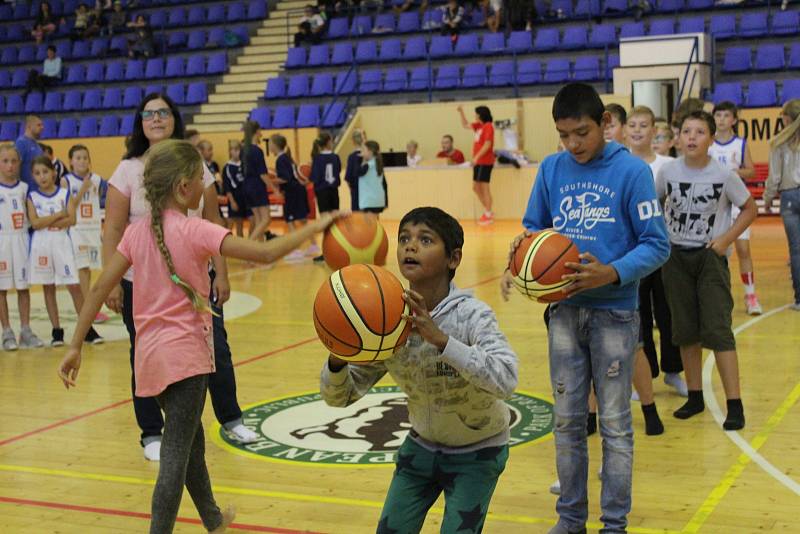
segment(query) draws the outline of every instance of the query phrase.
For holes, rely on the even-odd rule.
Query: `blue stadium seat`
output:
[[[782,86],[781,103],[782,105],[790,100],[800,98],[800,79],[785,79]]]
[[[25,113],[38,113],[42,110],[43,102],[43,95],[39,92],[33,92],[28,94],[25,100],[25,108],[24,106]]]
[[[63,59],[72,59],[71,54],[72,46],[70,42],[65,40],[57,43],[56,46],[56,51],[57,55]],[[45,48],[45,56],[46,58],[46,45]],[[45,58],[43,57],[42,60]]]
[[[401,67],[399,68],[392,68],[387,71],[383,87],[383,91],[387,93],[392,93],[403,92],[407,90],[407,84],[408,82],[406,69]]]
[[[641,37],[645,35],[645,28],[643,22],[630,22],[628,23],[624,23],[620,28],[620,39],[627,38]]]
[[[600,0],[578,0],[575,6],[574,13],[576,18],[600,17],[601,11]]]
[[[72,138],[77,137],[78,127],[77,120],[73,118],[65,118],[60,121],[58,131],[57,138]]]
[[[328,24],[327,37],[330,39],[338,39],[347,37],[349,30],[349,23],[347,17],[332,18]]]
[[[440,28],[442,24],[442,19],[443,13],[441,9],[429,9],[423,14],[422,27],[423,30],[427,30]]]
[[[114,87],[105,89],[102,101],[102,109],[117,109],[122,107],[122,89],[117,87]]]
[[[402,33],[406,33],[419,31],[420,27],[420,20],[418,12],[415,10],[400,13],[397,24],[396,31]]]
[[[43,43],[36,46],[35,51],[35,62],[42,62],[46,57],[48,44]]]
[[[133,114],[129,114],[123,116],[120,122],[119,135],[124,136],[132,135],[134,122],[135,118]]]
[[[763,80],[761,81],[753,81],[749,83],[747,97],[745,105],[748,107],[772,107],[776,105],[778,101],[776,84],[774,80]]]
[[[369,34],[371,33],[373,28],[372,23],[372,17],[369,15],[359,15],[354,17],[350,29],[350,36],[359,36]]]
[[[626,13],[628,9],[628,0],[604,0],[602,12],[605,14],[618,15]]]
[[[303,104],[299,106],[295,127],[299,128],[314,127],[319,126],[319,104]]]
[[[286,93],[286,85],[284,77],[274,77],[268,79],[264,95],[264,99],[280,99],[285,97]]]
[[[241,43],[248,44],[250,43],[250,35],[248,27],[245,25],[239,25],[232,28],[231,32],[238,37]]]
[[[169,17],[167,22],[167,26],[174,28],[179,27],[186,26],[186,10],[183,8],[172,8],[169,13]],[[156,28],[158,28],[158,25],[152,25]]]
[[[466,25],[475,28],[480,28],[485,26],[486,22],[485,17],[481,9],[474,9],[470,19],[469,15],[465,15],[464,21]]]
[[[202,55],[193,55],[188,58],[186,67],[185,76],[195,76],[202,75],[206,74],[205,69],[205,57]]]
[[[185,86],[183,83],[174,83],[176,84],[171,84],[166,87],[166,93],[169,98],[172,99],[175,104],[184,104],[186,99]]]
[[[782,11],[773,13],[772,20],[772,34],[779,35],[790,35],[797,34],[800,30],[800,19],[798,11]]]
[[[151,94],[162,94],[165,90],[164,85],[160,84],[148,84],[144,90],[144,95],[145,97]]]
[[[358,63],[369,63],[377,61],[378,54],[377,49],[377,42],[374,40],[359,41],[356,47],[355,54],[355,61]]]
[[[168,48],[173,50],[187,47],[188,39],[187,33],[182,31],[178,31],[169,34],[167,44]]]
[[[299,74],[290,77],[287,90],[287,97],[294,98],[304,97],[308,95],[309,85],[309,76],[306,74]]]
[[[321,44],[310,47],[307,64],[309,66],[325,66],[329,64],[329,48],[327,44]]]
[[[262,129],[268,129],[271,127],[270,112],[269,108],[254,108],[250,114],[250,120],[256,121]]]
[[[246,16],[248,20],[257,20],[266,19],[268,14],[266,1],[262,0],[250,0],[247,7],[247,12]]]
[[[102,101],[103,93],[102,89],[97,88],[93,88],[85,91],[83,95],[82,108],[92,110],[100,109],[102,106]]]
[[[91,50],[90,49],[90,43],[84,40],[73,42],[71,53],[71,58],[74,60],[79,60],[84,59],[90,57]]]
[[[124,79],[124,63],[121,61],[114,61],[106,65],[106,69],[104,81],[108,82],[121,81]],[[88,74],[87,76],[87,82],[88,80]]]
[[[55,118],[43,118],[42,121],[43,125],[43,129],[39,138],[46,139],[56,138],[58,134],[58,124]],[[2,138],[0,135],[0,139]]]
[[[454,51],[454,55],[462,57],[465,56],[471,57],[477,55],[479,51],[479,42],[477,33],[468,33],[459,37],[458,41],[456,43]]]
[[[110,41],[109,48],[110,51],[119,54],[127,54],[128,43],[127,39],[125,35],[117,35],[112,37]]]
[[[189,105],[198,105],[207,102],[208,98],[207,86],[206,82],[192,82],[187,85],[187,87],[185,103]]]
[[[0,140],[8,141],[12,141],[16,139],[18,135],[19,125],[16,121],[3,121],[0,125]]]
[[[284,105],[275,108],[273,116],[272,127],[277,129],[286,128],[295,128],[295,108],[291,105]]]
[[[206,47],[215,48],[226,47],[225,38],[226,31],[225,27],[218,26],[210,29],[207,36],[204,46]]]
[[[480,52],[485,55],[498,54],[505,52],[505,38],[503,33],[498,32],[496,33],[484,33],[481,45]]]
[[[119,135],[119,118],[115,115],[104,115],[101,120],[98,132],[98,136],[104,137],[108,137],[115,136]]]
[[[711,15],[709,31],[716,39],[725,39],[733,37],[736,35],[736,17],[732,14]]]
[[[781,70],[785,68],[785,53],[783,44],[775,45],[762,45],[757,48],[755,57],[754,70],[758,71]]]
[[[344,124],[346,120],[346,112],[344,103],[340,102],[335,102],[333,103],[329,103],[324,106],[320,122],[320,126],[324,128],[331,128],[338,127]]]
[[[370,70],[362,70],[360,73],[359,92],[363,94],[369,94],[379,92],[381,89],[381,84],[382,72],[377,69],[372,69]],[[402,68],[404,76],[406,71]]]
[[[6,103],[6,114],[20,114],[24,113],[25,107],[25,102],[21,94],[13,94],[7,96]]]
[[[743,101],[742,94],[742,85],[738,82],[731,82],[727,83],[718,83],[713,94],[713,101],[715,104],[726,100],[731,101],[738,106],[741,106]]]
[[[762,37],[768,33],[768,23],[767,14],[764,10],[759,12],[749,13],[743,13],[740,19],[739,24],[738,37]]]
[[[314,97],[331,95],[333,93],[334,83],[333,73],[320,73],[315,75],[312,81],[311,87],[309,95]]]
[[[144,77],[148,79],[163,78],[165,73],[164,70],[165,69],[164,60],[161,58],[151,58],[146,61]]]
[[[573,4],[572,0],[552,0],[551,4],[551,8],[553,11],[560,12],[563,16],[567,18],[571,18],[573,14]]]
[[[184,58],[179,56],[169,56],[167,60],[165,67],[164,74],[165,77],[180,77],[184,76],[186,66]]]
[[[567,27],[564,31],[564,33],[560,48],[566,50],[575,50],[587,48],[588,41],[587,30],[585,26],[579,26],[577,27]]]
[[[138,107],[143,98],[143,90],[139,87],[134,86],[125,88],[123,95],[122,107],[128,109],[132,109]]]
[[[387,62],[399,60],[402,54],[402,44],[400,39],[392,38],[382,41],[381,44],[378,59],[381,62]]]
[[[144,78],[144,73],[145,61],[143,60],[129,59],[127,63],[125,71],[125,81],[135,81],[140,80]]]
[[[722,68],[722,72],[731,73],[751,71],[751,49],[748,47],[731,47],[731,48],[726,49]]]
[[[443,65],[438,68],[434,84],[434,89],[441,90],[454,89],[459,86],[460,74],[458,65]]]
[[[338,42],[333,45],[330,62],[331,65],[347,65],[353,63],[353,50],[351,42]]]
[[[11,83],[11,88],[18,88],[25,87],[27,82],[28,74],[27,70],[23,69],[15,69],[12,76]]]
[[[16,46],[12,45],[8,45],[3,48],[2,54],[0,56],[0,64],[5,65],[12,65],[17,63],[18,54]]]
[[[531,85],[541,83],[542,77],[541,63],[536,59],[524,59],[526,60],[519,61],[517,67],[517,83],[520,85]]]
[[[109,48],[109,39],[105,37],[100,37],[92,40],[90,51],[90,57],[97,58],[105,56]]]
[[[595,56],[581,56],[576,59],[573,69],[575,81],[594,81],[604,78],[601,74],[600,63],[599,58]]]
[[[151,27],[155,30],[159,30],[168,24],[168,22],[171,12],[164,10],[158,10],[150,14],[148,19],[147,15],[146,17],[147,21]]]
[[[190,50],[198,50],[204,48],[206,44],[207,36],[205,30],[199,29],[198,30],[194,30],[189,33],[186,43],[186,48]]]
[[[705,10],[710,9],[714,7],[714,0],[687,0],[687,9],[692,10]]]
[[[559,46],[559,30],[554,28],[544,28],[539,30],[538,29],[533,45],[533,50],[540,52],[554,50]]]
[[[94,83],[101,82],[105,80],[104,68],[104,64],[101,62],[96,62],[94,63],[90,63],[87,68],[85,79],[86,83]]]
[[[588,46],[592,48],[602,48],[607,45],[611,46],[617,44],[616,29],[613,24],[601,24],[599,25],[593,25],[588,42]]]
[[[336,74],[335,85],[335,93],[338,95],[346,95],[354,93],[356,89],[357,76],[355,70],[348,70],[346,71],[341,71]]]
[[[200,6],[193,6],[188,11],[186,23],[190,26],[195,26],[205,24],[206,19],[206,15],[204,7]]]
[[[209,6],[207,10],[205,23],[208,25],[213,25],[220,24],[224,23],[225,19],[225,2],[221,3],[215,4]]]
[[[684,4],[684,0],[658,0],[657,11],[661,13],[677,13],[683,11],[685,6]]]
[[[62,109],[65,111],[76,111],[81,109],[82,103],[82,92],[78,90],[67,90],[64,94],[62,105]]]
[[[431,74],[427,65],[413,68],[410,73],[410,78],[408,87],[409,91],[419,91],[428,90],[431,85]]]
[[[223,74],[227,71],[227,54],[224,52],[218,52],[220,53],[211,54],[208,58],[208,62],[206,68],[206,74],[210,75],[214,75]]]
[[[11,85],[11,73],[7,70],[0,70],[0,88],[3,89],[9,88]]]
[[[412,37],[406,40],[402,56],[403,60],[410,61],[425,58],[427,55],[427,45],[424,37],[420,37]]]
[[[34,45],[23,45],[18,48],[17,62],[21,64],[28,63],[32,63],[36,61],[36,56],[37,50]]]
[[[5,97],[2,95],[0,95],[0,114],[4,114],[5,112]]]
[[[512,61],[508,60],[498,61],[492,64],[487,85],[498,87],[496,86],[503,86],[512,85],[514,82],[514,65]]]
[[[383,13],[376,15],[374,25],[374,27],[377,31],[379,29],[385,32],[394,32],[396,28],[396,24],[395,17],[393,13],[389,12],[390,13]]]
[[[287,69],[292,68],[297,68],[305,66],[307,61],[306,56],[306,49],[302,47],[293,47],[288,50],[287,54],[287,58],[285,66]]]
[[[655,20],[651,22],[649,31],[648,35],[670,35],[674,34],[675,30],[675,20],[671,18],[667,19],[661,19]]]
[[[453,52],[453,45],[450,36],[432,36],[430,43],[429,54],[431,58],[446,58],[452,56]]]
[[[790,46],[788,69],[800,69],[800,43],[795,43]]]
[[[84,117],[80,119],[78,131],[78,137],[97,137],[97,117]]]
[[[247,8],[244,2],[240,1],[229,3],[227,5],[227,10],[226,19],[228,23],[237,22],[247,19]]]
[[[484,87],[487,82],[487,69],[485,63],[470,63],[465,66],[462,76],[461,87],[464,88],[477,88]]]
[[[53,91],[46,94],[43,106],[42,111],[46,113],[49,112],[57,112],[61,111],[62,107],[62,93]]]
[[[547,61],[543,79],[544,83],[563,83],[569,80],[570,76],[570,61],[567,59],[552,59]]]
[[[695,17],[681,17],[679,20],[679,26],[678,33],[701,33],[705,32],[705,20],[704,16],[697,16]]]
[[[86,66],[82,64],[75,64],[77,65],[72,65],[67,68],[67,74],[65,80],[65,84],[71,84],[84,83],[86,80]]]

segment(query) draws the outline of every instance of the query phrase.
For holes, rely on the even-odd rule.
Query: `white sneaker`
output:
[[[149,442],[144,448],[144,457],[149,461],[157,462],[160,461],[160,456],[161,440]]]
[[[791,304],[789,308],[794,311],[800,311],[800,302]]]
[[[252,443],[258,441],[260,438],[259,434],[256,433],[248,428],[241,423],[228,430],[228,434],[234,439],[242,443]]]
[[[21,329],[19,339],[19,344],[20,348],[27,349],[41,348],[44,347],[44,342],[35,335],[28,325]]]
[[[631,400],[633,402],[640,402],[640,398],[638,392],[635,390],[632,391]]]
[[[681,377],[679,373],[665,373],[664,378],[664,383],[669,386],[673,387],[680,397],[688,397],[688,390],[687,386],[685,382]]]
[[[745,296],[745,300],[746,310],[747,315],[753,316],[762,315],[763,311],[761,306],[756,295],[754,294],[750,294]]]
[[[4,351],[17,351],[18,347],[15,334],[12,329],[9,328],[2,331],[2,347]]]
[[[550,485],[549,490],[551,494],[558,495],[561,493],[560,480],[557,479],[557,480]]]

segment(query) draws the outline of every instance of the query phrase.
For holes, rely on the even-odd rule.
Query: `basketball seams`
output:
[[[539,276],[534,276],[534,281],[536,281],[542,277],[562,258],[576,245],[573,242],[569,241],[569,245],[545,268]]]
[[[342,288],[346,294],[349,301],[352,307],[352,309],[356,314],[360,320],[365,329],[370,333],[377,336],[382,337],[382,334],[373,330],[369,325],[365,318],[361,313],[360,309],[353,304],[353,300],[351,295],[348,289],[345,281],[343,277],[339,273],[339,279],[341,280],[341,284]],[[380,285],[375,276],[378,287],[380,291]],[[372,272],[372,270],[366,265],[363,266],[366,267]],[[334,275],[341,272],[342,271],[337,271]],[[353,328],[357,328],[355,324]],[[337,301],[339,300],[337,297]]]
[[[382,333],[378,347],[377,357],[383,349],[383,345],[385,336],[386,328],[386,305],[382,287],[381,282],[374,270],[368,265],[364,265],[369,271],[372,275],[374,279],[378,289],[378,293],[380,297],[381,304],[382,326]]]
[[[331,332],[325,325],[317,313],[316,309],[314,309],[313,314],[315,320],[315,324],[319,326],[319,328],[323,330],[326,335],[341,345],[346,347],[355,349],[357,351],[351,356],[346,356],[337,354],[335,355],[348,358],[356,356],[362,350],[360,344],[357,346],[350,343],[341,339]],[[354,331],[358,334],[357,330],[354,327]]]
[[[342,314],[350,325],[358,337],[361,345],[363,346],[363,338],[358,328],[354,323],[337,296],[334,284],[334,277],[338,278],[346,292],[343,281],[337,270],[329,277],[328,282],[329,286],[334,298],[334,300],[337,304]],[[320,320],[320,324],[327,332],[327,329]],[[314,309],[314,313],[316,316],[316,309]],[[348,293],[348,299],[350,298]]]
[[[526,294],[529,290],[528,285],[529,282],[535,282],[535,279],[529,281],[528,276],[530,272],[531,265],[536,253],[540,247],[552,233],[552,232],[546,230],[541,232],[531,244],[526,252],[524,267],[520,274],[524,273],[522,280],[524,282]]]

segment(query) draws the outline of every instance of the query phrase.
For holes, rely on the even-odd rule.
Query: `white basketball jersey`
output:
[[[735,172],[743,166],[744,162],[744,156],[746,140],[737,136],[735,136],[727,142],[723,144],[715,140],[714,144],[709,149],[709,155],[720,163],[724,167]]]
[[[45,217],[50,216],[65,210],[68,204],[70,195],[68,189],[60,187],[51,195],[47,195],[39,191],[30,192],[28,197],[34,205],[38,217]],[[48,228],[47,231],[52,232],[67,233],[66,229],[54,229]]]
[[[103,178],[93,173],[86,179],[91,180],[92,184],[80,199],[76,211],[76,224],[75,228],[82,230],[100,230],[102,221],[100,203],[100,190]],[[68,184],[70,197],[75,199],[83,185],[83,180],[72,173],[68,173],[65,177]]]
[[[28,227],[28,223],[26,215],[26,200],[28,193],[28,186],[25,182],[19,181],[16,185],[10,186],[0,183],[0,235],[8,235],[27,232]]]

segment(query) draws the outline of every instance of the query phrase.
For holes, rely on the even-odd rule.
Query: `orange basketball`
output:
[[[311,179],[311,165],[307,164],[301,164],[298,168],[298,173],[302,176],[307,179]]]
[[[354,212],[346,217],[339,219],[325,231],[322,246],[323,256],[330,269],[340,269],[348,265],[362,263],[378,265],[385,265],[388,248],[388,238],[385,230],[378,220],[374,215],[360,212]]]
[[[530,298],[543,302],[556,302],[566,297],[561,289],[570,282],[562,280],[562,275],[575,272],[565,267],[566,262],[580,263],[579,252],[575,244],[569,238],[551,230],[543,230],[523,239],[515,251],[509,265],[510,272],[514,278],[515,287],[523,294]]]
[[[357,264],[345,267],[334,272],[322,285],[316,295],[313,310],[314,326],[321,341],[332,354],[351,363],[361,364],[384,360],[392,356],[396,348],[404,345],[412,326],[401,317],[410,311],[402,297],[403,287],[397,277],[385,269],[372,265]]]

